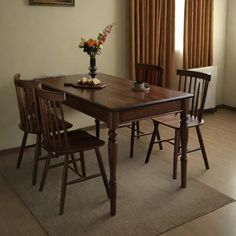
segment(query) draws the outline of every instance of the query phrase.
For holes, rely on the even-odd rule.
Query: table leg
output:
[[[181,186],[182,188],[186,188],[187,182],[187,153],[188,135],[187,117],[188,111],[188,107],[189,101],[190,100],[186,99],[184,100],[183,101],[183,110],[180,117],[181,119],[181,157]]]
[[[108,133],[109,137],[108,142],[108,153],[109,157],[110,175],[110,183],[109,181],[110,189],[110,204],[111,216],[115,216],[116,214],[116,194],[117,190],[116,177],[117,157],[117,151],[118,147],[117,140],[117,130],[115,129],[109,129]]]
[[[97,119],[95,119],[96,131],[96,138],[100,138],[100,121]]]

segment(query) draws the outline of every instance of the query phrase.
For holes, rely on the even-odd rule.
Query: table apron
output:
[[[117,112],[106,111],[106,110],[100,107],[95,104],[89,104],[85,101],[81,100],[72,96],[67,96],[67,101],[66,99],[65,105],[66,105],[81,112],[97,119],[106,123],[107,123],[108,127],[112,125],[114,117],[116,117],[115,120],[115,126],[118,126],[118,122],[120,124],[127,122],[135,121],[135,120],[151,118],[162,114],[165,114],[173,112],[181,112],[182,110],[182,100],[169,101],[164,103],[150,105],[136,108],[132,108],[128,110],[125,110]]]
[[[165,114],[173,112],[181,112],[182,110],[182,100],[177,100],[173,101],[169,101],[164,103],[156,104],[151,105],[137,108],[130,109],[125,111],[121,111],[119,114],[119,122],[121,123],[143,119],[151,118],[162,114]]]
[[[82,100],[77,100],[79,99],[72,96],[67,96],[67,98],[64,104],[67,106],[79,111],[87,115],[95,118],[108,124],[110,116],[110,112],[100,107],[95,104],[92,104]]]

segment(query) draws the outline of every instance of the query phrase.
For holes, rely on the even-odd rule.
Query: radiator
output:
[[[189,70],[196,71],[206,73],[211,75],[211,80],[209,84],[207,96],[204,109],[212,109],[216,108],[216,94],[217,76],[217,67],[215,66],[207,66],[209,67],[193,68]]]

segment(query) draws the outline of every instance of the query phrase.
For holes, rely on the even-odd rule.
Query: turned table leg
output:
[[[184,99],[182,104],[183,108],[180,118],[181,118],[181,157],[181,186],[182,188],[186,188],[187,182],[187,153],[188,135],[187,117],[189,106],[189,101],[188,99]]]
[[[108,142],[108,153],[109,157],[110,175],[110,183],[109,181],[110,189],[110,204],[111,216],[115,216],[116,214],[116,194],[117,190],[116,177],[117,157],[117,147],[118,149],[117,140],[117,133],[116,129],[109,129],[108,134],[109,135]]]

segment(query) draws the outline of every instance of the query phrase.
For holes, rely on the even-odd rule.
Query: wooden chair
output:
[[[35,80],[21,80],[21,75],[17,73],[14,77],[14,83],[15,85],[18,104],[20,118],[20,122],[19,127],[24,133],[20,150],[17,163],[17,168],[20,168],[25,148],[27,148],[26,144],[27,140],[28,134],[32,134],[36,135],[36,144],[34,156],[33,168],[32,181],[32,185],[36,184],[38,164],[39,160],[46,159],[40,156],[41,152],[41,132],[42,132],[41,128],[38,103],[36,95],[36,91],[37,83]],[[68,128],[72,127],[72,124],[67,122],[65,124]]]
[[[63,165],[63,171],[61,188],[60,207],[60,214],[64,214],[64,209],[67,185],[73,184],[94,178],[100,176],[102,176],[107,195],[109,199],[109,187],[105,170],[100,153],[99,148],[105,144],[105,142],[91,135],[85,131],[80,129],[71,131],[68,131],[64,124],[64,116],[62,108],[62,103],[67,99],[64,93],[46,91],[38,88],[37,92],[42,120],[43,140],[43,148],[48,152],[48,156],[45,165],[40,185],[40,191],[42,191],[44,186],[49,168],[57,167]],[[100,169],[100,173],[87,176],[85,171],[84,152],[94,149],[97,157],[98,165]],[[77,169],[70,165],[75,160],[79,160],[83,163],[82,174]],[[61,163],[50,165],[51,159],[53,157],[59,157],[64,156],[64,161]],[[68,169],[71,169],[74,173],[78,175],[78,178],[68,181]],[[75,159],[74,154],[76,153],[80,153],[80,158]],[[63,127],[63,132],[58,128],[61,126]]]
[[[144,82],[153,85],[158,86],[162,86],[163,67],[162,67],[158,65],[142,64],[137,64],[136,67],[136,81]],[[152,134],[152,132],[146,133],[140,130],[140,123],[139,121],[135,121],[125,127],[129,127],[131,130],[130,149],[130,158],[134,157],[133,156],[134,150],[134,144],[135,138],[139,139],[140,137],[150,135]]]
[[[201,150],[206,169],[209,169],[209,165],[203,140],[200,129],[200,126],[205,123],[202,117],[209,83],[211,79],[211,75],[199,72],[190,71],[186,70],[177,70],[177,74],[179,79],[179,85],[178,90],[193,94],[194,95],[190,102],[190,109],[188,117],[188,127],[191,128],[196,127],[197,136],[199,141],[200,147],[192,150],[188,150],[187,153]],[[181,148],[180,139],[180,114],[172,114],[163,116],[153,119],[154,129],[148,150],[146,158],[145,163],[148,163],[149,161],[153,146],[157,142],[162,150],[162,142],[166,142],[170,143],[174,145],[173,166],[173,179],[177,179],[177,169],[178,155],[180,155]],[[166,126],[175,130],[175,137],[170,139],[161,140],[159,132],[159,124]],[[157,141],[154,140],[157,138]]]

